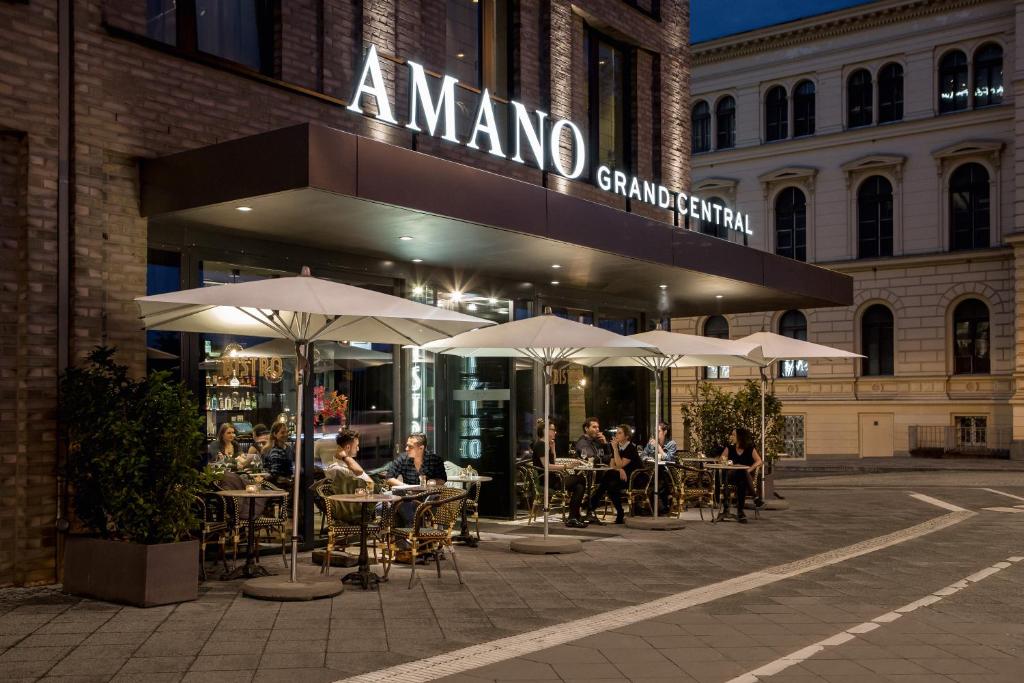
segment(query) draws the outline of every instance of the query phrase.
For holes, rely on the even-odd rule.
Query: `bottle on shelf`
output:
[[[210,399],[210,411],[217,411],[219,408],[219,403],[216,393],[212,393]]]

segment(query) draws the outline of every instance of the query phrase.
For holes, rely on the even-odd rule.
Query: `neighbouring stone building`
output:
[[[1021,172],[1021,53],[1016,50],[1017,28],[1024,28],[1024,3],[1001,0],[883,0],[694,45],[691,114],[693,191],[751,208],[752,247],[825,266],[854,277],[854,305],[829,309],[697,317],[675,321],[674,330],[736,338],[763,329],[866,354],[861,362],[787,362],[773,371],[774,388],[784,403],[788,454],[797,457],[888,456],[913,449],[1006,450],[1024,438],[1024,327],[1024,176]],[[735,369],[675,372],[672,395],[678,404],[690,399],[698,376],[733,387],[752,373]],[[691,226],[715,235],[715,225]]]

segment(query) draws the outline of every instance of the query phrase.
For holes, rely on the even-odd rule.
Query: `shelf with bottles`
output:
[[[252,411],[258,408],[257,396],[248,393],[243,394],[233,391],[229,393],[221,391],[208,393],[206,399],[205,409],[210,412],[237,411]]]

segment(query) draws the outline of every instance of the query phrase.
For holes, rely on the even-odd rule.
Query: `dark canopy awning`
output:
[[[852,301],[852,279],[832,271],[778,256],[471,167],[319,125],[303,124],[155,159],[142,163],[142,213],[156,223],[224,227],[263,238],[400,262],[423,259],[422,267],[449,269],[490,278],[545,283],[552,279],[551,263],[561,264],[556,276],[562,286],[635,301],[677,315],[849,305]],[[241,204],[253,208],[249,213],[236,211]],[[415,236],[413,241],[399,241],[401,235]]]

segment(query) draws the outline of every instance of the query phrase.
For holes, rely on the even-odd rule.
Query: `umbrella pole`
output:
[[[301,458],[303,438],[303,404],[307,343],[298,341],[295,345],[296,359],[296,386],[297,402],[295,414],[296,428],[296,435],[294,453],[293,491],[292,496],[292,527],[290,581],[294,583],[297,579],[297,561],[299,532],[300,486]]]
[[[660,407],[662,384],[662,371],[655,368],[655,397],[654,426],[655,452],[654,456],[655,462],[653,481],[654,487],[653,518],[658,519],[658,509],[660,506],[658,479],[659,461],[658,453],[659,447],[658,438],[658,434],[660,419]]]
[[[550,447],[548,435],[548,415],[550,408],[550,385],[552,369],[551,365],[546,364],[543,366],[544,376],[543,424],[544,456],[544,520],[543,535],[546,540],[549,532],[548,514],[549,510],[549,451]]]
[[[761,455],[763,463],[760,474],[760,496],[762,500],[765,492],[765,470],[767,466],[766,453],[766,424],[765,395],[767,384],[765,369],[760,367],[761,381],[761,390],[760,394],[761,406]]]

